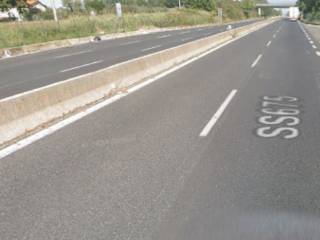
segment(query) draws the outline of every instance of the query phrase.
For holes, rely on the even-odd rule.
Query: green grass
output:
[[[215,18],[211,13],[205,11],[185,9],[180,10],[172,9],[172,10],[154,13],[147,13],[125,14],[122,20],[117,19],[114,15],[100,15],[95,17],[81,16],[74,16],[67,19],[61,20],[58,24],[53,21],[14,22],[8,23],[0,23],[0,48],[16,47],[19,46],[56,40],[84,37],[99,34],[106,34],[110,33],[134,31],[144,28],[158,28],[180,26],[188,26],[213,23]]]

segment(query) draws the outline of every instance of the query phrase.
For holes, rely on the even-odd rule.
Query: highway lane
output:
[[[57,132],[7,157],[0,160],[0,239],[213,239],[238,239],[242,240],[259,239],[319,239],[320,219],[320,171],[318,142],[320,137],[319,121],[320,60],[297,22],[281,21],[248,35],[149,85]],[[200,135],[213,118],[217,120],[208,130],[206,135]],[[229,94],[236,90],[234,95]]]
[[[103,68],[131,59],[175,46],[221,32],[226,30],[226,25],[221,26],[215,26],[178,30],[166,31],[155,33],[110,40],[102,41],[98,43],[91,43],[65,48],[12,58],[0,60],[0,99],[19,93],[37,88],[73,77],[77,76]],[[249,21],[244,21],[232,24],[234,28],[245,25],[253,22],[253,19]]]

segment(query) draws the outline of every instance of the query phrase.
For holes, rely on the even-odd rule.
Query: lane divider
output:
[[[237,89],[233,89],[228,95],[224,101],[220,106],[216,112],[212,117],[205,127],[203,129],[199,135],[201,137],[206,137],[222,115],[236,94],[237,93]]]
[[[131,41],[120,44],[119,46],[124,46],[133,44],[141,42],[141,40],[133,40],[135,41]]]
[[[158,45],[154,46],[140,50],[143,52],[151,50],[162,47],[162,45]]]
[[[317,46],[315,45],[313,40],[312,40],[307,32],[300,22],[298,22],[298,24],[300,28],[304,33],[310,44],[313,49],[317,49]],[[315,54],[318,56],[320,56],[320,52],[319,51],[315,51]]]
[[[60,71],[60,73],[63,73],[68,72],[74,70],[75,70],[89,66],[97,64],[103,62],[103,60],[99,60],[97,61],[96,61],[89,63],[81,65],[66,69]]]
[[[53,57],[53,59],[57,59],[69,57],[78,55],[86,53],[92,52],[92,50],[84,50],[86,51],[81,51],[73,53],[61,55]]]
[[[258,56],[253,63],[252,62],[251,68],[254,68],[262,57],[262,54],[259,54]]]
[[[172,36],[169,34],[165,34],[167,35],[162,35],[156,38],[161,39],[166,38]]]
[[[270,46],[272,41],[269,41],[266,45],[268,48]]]

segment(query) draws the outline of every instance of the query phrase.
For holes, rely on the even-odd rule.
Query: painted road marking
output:
[[[206,137],[209,133],[213,127],[219,119],[231,101],[237,92],[236,88],[235,90],[234,88],[229,94],[222,104],[221,105],[213,116],[207,124],[203,129],[199,135],[201,137]]]
[[[310,44],[314,44],[314,42],[310,40],[310,42],[309,40]]]
[[[262,54],[260,54],[255,60],[252,64],[251,67],[252,68],[254,68],[262,57]]]
[[[84,53],[93,52],[90,50],[84,50],[86,51],[81,51],[73,53],[62,55],[56,56],[52,58],[54,59],[58,59],[72,56],[79,55]]]
[[[187,41],[192,39],[192,37],[188,37],[190,38],[184,38],[180,40],[182,41]]]
[[[312,48],[316,49],[318,48],[314,45],[312,45]]]
[[[273,38],[276,38],[276,34],[275,35],[274,33]]]
[[[59,71],[62,73],[78,69],[92,65],[97,64],[103,62],[103,60],[98,60],[100,61],[96,61],[89,63],[77,66],[63,70]]]
[[[270,46],[271,42],[272,41],[269,41],[266,46]]]
[[[147,51],[158,48],[162,47],[162,45],[158,45],[151,47],[140,50],[143,52]]]
[[[178,33],[180,35],[188,33],[190,33],[190,31],[185,31]]]
[[[265,138],[270,138],[279,137],[283,139],[291,139],[295,138],[299,135],[299,131],[296,126],[301,123],[299,115],[300,114],[299,105],[295,104],[300,100],[296,97],[284,96],[263,96],[261,104],[261,112],[263,116],[258,117],[258,122],[263,126],[256,129],[257,136]]]
[[[165,34],[167,35],[162,35],[157,38],[160,39],[166,38],[172,36],[169,34]]]
[[[99,103],[83,111],[65,119],[47,128],[42,130],[19,141],[5,148],[0,150],[0,159],[1,159],[28,146],[29,145],[34,143],[75,122],[101,109],[134,92],[139,90],[144,87],[154,82],[159,80],[173,72],[174,72],[193,62],[194,62],[209,54],[218,50],[229,44],[245,37],[251,33],[249,32],[230,40],[208,51],[203,53],[180,64],[156,76],[129,89],[127,94],[121,94],[114,96]],[[14,95],[0,100],[0,101],[6,101],[10,99],[14,99],[21,96],[57,85],[62,83],[53,83],[53,84],[35,89]],[[87,76],[92,74],[89,73],[72,78],[65,81],[70,81],[85,75]]]
[[[319,56],[320,56],[320,52],[318,51],[316,51],[316,55]]]
[[[141,42],[140,40],[133,40],[135,41],[131,41],[120,44],[119,46],[124,46],[133,44]]]

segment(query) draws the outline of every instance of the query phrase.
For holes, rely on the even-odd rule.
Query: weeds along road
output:
[[[318,143],[320,139],[319,118],[319,89],[320,59],[308,38],[312,38],[299,23],[282,20],[250,34],[107,106],[31,145],[0,160],[0,238],[4,240],[11,239],[164,239],[221,239],[225,240],[276,239],[320,239],[320,220],[320,155]]]

